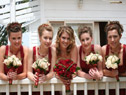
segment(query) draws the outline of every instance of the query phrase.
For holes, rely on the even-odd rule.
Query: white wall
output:
[[[78,3],[79,0],[41,0],[41,4],[44,6],[40,7],[45,9],[41,9],[41,14],[43,14],[45,21],[54,21],[71,20],[84,20],[99,21],[103,21],[116,20],[120,21],[121,24],[123,24],[125,32],[126,30],[126,0],[121,0],[122,2],[122,4],[113,4],[109,2],[111,0],[83,0],[83,3],[81,8],[79,8]],[[124,39],[126,39],[126,37],[123,32],[122,40],[123,38],[123,41],[120,41],[124,43]],[[43,21],[44,20],[41,20],[41,24]],[[118,0],[114,0],[116,1]]]

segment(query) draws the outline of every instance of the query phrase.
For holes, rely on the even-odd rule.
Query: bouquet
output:
[[[37,73],[35,73],[37,77],[37,81],[35,81],[35,87],[37,88],[39,80],[39,74],[42,73],[40,74],[45,74],[46,72],[47,71],[48,71],[50,65],[47,60],[48,59],[43,58],[41,59],[39,59],[34,62],[32,66],[32,67],[35,71]]]
[[[117,69],[118,67],[119,62],[120,64],[120,59],[115,55],[111,55],[109,56],[108,56],[106,61],[105,64],[108,69]],[[117,81],[119,81],[119,77],[117,75],[116,77]]]
[[[22,65],[21,61],[19,60],[20,59],[15,56],[16,55],[11,55],[13,56],[10,56],[6,59],[5,59],[3,63],[9,68],[9,71],[7,72],[13,72],[17,71],[18,67]],[[12,79],[9,79],[9,83],[11,86],[12,82]]]
[[[75,63],[70,59],[59,59],[55,65],[54,68],[54,72],[58,73],[57,74],[61,79],[68,80],[69,83],[65,84],[66,88],[66,92],[70,92],[70,80],[72,80],[72,75],[76,73],[80,68],[76,66],[78,65]]]
[[[90,68],[97,67],[97,64],[99,61],[102,62],[102,56],[98,54],[89,53],[91,54],[87,56],[86,55],[85,59],[87,66],[88,64]]]

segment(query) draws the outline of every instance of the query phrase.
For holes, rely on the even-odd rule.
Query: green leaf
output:
[[[54,66],[54,70],[56,67],[57,66]]]
[[[76,67],[76,71],[80,70],[80,67]]]
[[[66,71],[69,71],[72,66],[72,65],[76,64],[74,63],[72,64],[68,67]]]

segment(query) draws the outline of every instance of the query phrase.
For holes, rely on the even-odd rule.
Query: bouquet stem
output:
[[[10,68],[8,72],[13,72],[14,70],[14,68]],[[10,79],[9,80],[9,85],[12,85],[12,81],[14,80]]]
[[[37,80],[35,82],[34,87],[37,88],[38,87],[39,77],[40,70],[37,70],[36,75],[37,76]]]
[[[66,92],[70,92],[70,84],[66,84],[65,86],[66,88]]]
[[[12,85],[12,79],[9,79],[9,85]]]
[[[117,74],[116,79],[119,83],[120,80],[118,75]]]

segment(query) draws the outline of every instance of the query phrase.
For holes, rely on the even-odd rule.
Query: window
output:
[[[104,28],[107,22],[101,22],[87,21],[50,21],[48,22],[52,24],[50,25],[52,25],[54,30],[53,43],[55,42],[56,37],[58,29],[61,25],[68,25],[72,27],[74,29],[75,33],[73,34],[75,34],[76,44],[79,45],[80,45],[80,42],[78,36],[78,27],[81,25],[83,25],[91,27],[93,34],[93,39],[94,39],[92,43],[93,44],[98,44],[102,46],[102,45],[106,44],[107,40],[106,42],[106,36],[104,30]]]

